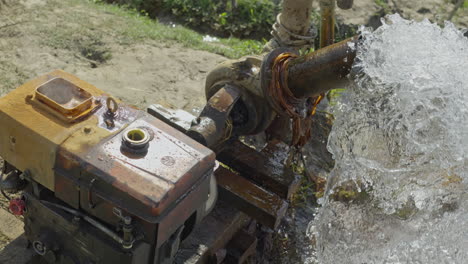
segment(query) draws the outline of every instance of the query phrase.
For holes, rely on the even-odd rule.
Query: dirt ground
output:
[[[0,95],[27,80],[56,69],[61,69],[74,74],[112,95],[138,107],[145,107],[151,103],[159,103],[191,111],[204,103],[203,86],[206,73],[215,65],[225,59],[221,56],[202,51],[190,50],[174,45],[169,46],[151,41],[144,41],[137,43],[123,44],[116,42],[111,28],[100,28],[94,32],[85,31],[81,36],[81,22],[85,28],[113,25],[117,17],[91,9],[89,5],[80,5],[78,1],[53,1],[39,0],[8,1],[0,9]],[[83,56],[87,49],[96,54],[96,58],[89,59]],[[72,18],[67,20],[68,14]]]
[[[192,111],[200,108],[204,104],[203,86],[206,73],[218,63],[225,59],[221,56],[202,51],[191,50],[175,45],[145,41],[123,44],[116,40],[117,36],[112,30],[119,18],[112,14],[93,9],[75,0],[1,0],[0,11],[0,96],[29,79],[56,69],[63,69],[74,74],[113,95],[139,107],[145,107],[152,102]],[[395,0],[388,4],[388,11],[400,11],[404,16],[419,19],[424,17],[439,21],[446,17],[453,6],[444,0],[407,1]],[[345,23],[357,25],[372,23],[381,8],[372,0],[356,0],[353,9],[345,11],[339,9],[338,18]],[[468,17],[465,10],[453,19],[462,27],[468,27]],[[90,46],[91,52],[97,52],[98,58],[94,61],[84,57],[82,51]],[[81,27],[90,28],[92,32],[79,36]],[[69,41],[60,44],[61,37]],[[76,33],[69,33],[76,29]],[[94,33],[92,26],[96,28]]]
[[[62,69],[69,72],[107,92],[131,104],[143,108],[152,103],[156,103],[175,108],[181,108],[191,112],[198,112],[205,102],[203,90],[206,74],[217,64],[225,60],[222,56],[202,51],[187,49],[177,45],[156,42],[151,40],[127,41],[116,33],[114,29],[126,21],[110,12],[102,12],[81,0],[0,0],[0,96],[28,80],[56,69]],[[417,1],[393,0],[385,7],[391,11],[400,11],[404,17],[417,19],[428,18],[439,22],[445,20],[454,6],[446,0],[421,0]],[[377,17],[382,14],[382,7],[372,0],[355,0],[354,8],[347,11],[338,11],[339,19],[345,23],[357,25],[375,23]],[[0,221],[0,251],[13,237],[5,235],[5,231],[11,227]],[[468,27],[468,10],[461,10],[453,20],[461,27]]]

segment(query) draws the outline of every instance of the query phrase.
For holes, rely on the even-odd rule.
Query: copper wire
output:
[[[311,133],[312,117],[315,113],[318,105],[325,95],[322,95],[312,98],[296,98],[288,86],[288,69],[291,59],[298,58],[295,54],[286,52],[279,55],[275,60],[273,64],[272,75],[272,79],[269,88],[269,92],[276,109],[282,109],[292,120],[292,140],[291,145],[298,147],[304,146],[311,137]],[[301,114],[305,104],[310,109],[306,109],[306,114]]]

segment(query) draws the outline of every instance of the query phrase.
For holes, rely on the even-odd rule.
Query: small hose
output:
[[[82,218],[89,223],[103,232],[109,236],[114,240],[120,244],[122,245],[124,244],[124,240],[117,234],[103,225],[97,221],[78,211],[64,206],[53,203],[47,201],[41,200],[40,202],[46,205],[54,206],[55,207],[63,210],[73,215],[78,216]]]

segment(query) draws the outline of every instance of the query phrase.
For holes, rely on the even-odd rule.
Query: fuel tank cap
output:
[[[147,148],[150,140],[151,138],[147,130],[143,128],[131,128],[126,130],[125,130],[123,134],[122,135],[122,140],[124,145],[129,148],[135,150],[143,150]]]

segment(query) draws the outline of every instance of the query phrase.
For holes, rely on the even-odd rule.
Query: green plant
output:
[[[275,20],[275,16],[278,11],[278,6],[269,0],[237,0],[237,7],[233,7],[229,4],[224,8],[222,1],[200,0],[164,0],[164,8],[190,26],[201,29],[208,29],[222,35],[232,35],[238,37],[251,37],[259,39],[268,37],[271,26]]]
[[[374,0],[375,3],[383,9],[385,13],[390,13],[391,11],[391,9],[388,4],[388,0]]]
[[[73,49],[82,57],[99,62],[104,62],[111,58],[112,54],[107,44],[114,43],[121,45],[131,45],[153,40],[168,45],[177,44],[188,48],[207,51],[225,56],[229,58],[237,58],[247,55],[260,54],[266,41],[261,41],[248,39],[244,40],[235,37],[221,38],[215,42],[207,42],[203,40],[203,35],[193,30],[180,25],[160,23],[143,12],[127,5],[108,4],[108,0],[89,0],[84,2],[80,0],[70,0],[68,7],[72,3],[77,6],[87,3],[91,7],[111,16],[102,16],[98,23],[94,22],[83,23],[82,18],[82,13],[71,11],[76,9],[70,7],[70,12],[63,12],[58,17],[60,21],[80,21],[80,23],[65,23],[60,28],[46,24],[40,29],[40,33],[48,37],[42,40],[43,44],[59,49]],[[57,0],[51,4],[57,5],[63,3]],[[108,28],[113,28],[110,36]]]

